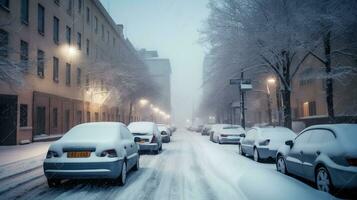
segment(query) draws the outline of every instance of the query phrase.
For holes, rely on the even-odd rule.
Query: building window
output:
[[[116,40],[114,36],[113,39],[113,47],[115,47]]]
[[[28,43],[24,41],[21,40],[20,49],[20,58],[21,66],[23,67],[27,67],[28,63]]]
[[[4,31],[5,30],[0,29],[0,56],[1,58],[5,58],[8,57],[8,48],[9,36],[8,32]]]
[[[106,119],[106,113],[104,111],[102,114],[102,121],[105,121]]]
[[[86,121],[88,122],[92,121],[91,120],[90,112],[88,110],[86,115],[87,119]]]
[[[27,25],[29,22],[29,1],[27,0],[21,0],[21,22]]]
[[[73,6],[73,0],[68,0],[67,10],[67,14],[70,15],[72,15],[72,12],[73,8],[72,10]]]
[[[7,9],[8,11],[9,7],[9,0],[0,0],[0,6]]]
[[[77,35],[77,46],[78,50],[81,50],[81,40],[82,42],[81,37],[81,33],[78,32]]]
[[[95,112],[95,121],[98,122],[99,120],[99,116],[98,112]]]
[[[104,91],[104,82],[105,81],[101,80],[101,91]]]
[[[85,84],[87,85],[85,85],[87,89],[89,89],[90,81],[89,75],[87,73],[86,77],[86,81]]]
[[[71,28],[67,26],[66,27],[66,41],[69,46],[71,43]]]
[[[59,42],[59,19],[56,17],[54,17],[53,20],[53,39],[55,44],[58,44]]]
[[[81,68],[77,68],[77,85],[80,86],[81,86],[81,79],[82,73]]]
[[[95,30],[94,28],[96,35],[98,32],[98,19],[95,15],[94,20],[95,18]]]
[[[303,117],[313,116],[316,115],[316,102],[314,101],[310,101],[312,102],[305,102],[303,105]]]
[[[28,105],[26,104],[20,104],[20,127],[25,127],[27,126],[28,116]]]
[[[41,78],[45,77],[44,76],[44,72],[45,60],[45,55],[44,51],[40,50],[38,50],[37,53],[37,75]]]
[[[70,86],[71,82],[71,64],[67,63],[66,64],[66,85],[69,86]]]
[[[53,108],[53,128],[57,128],[58,126],[58,108]]]
[[[38,4],[38,32],[42,35],[44,35],[45,31],[45,8],[40,4]]]
[[[101,37],[104,42],[104,33],[105,35],[104,30],[104,26],[103,23],[101,27],[102,31]]]
[[[314,101],[310,102],[309,103],[309,116],[313,116],[316,115],[316,102]]]
[[[82,0],[78,0],[78,13],[81,13],[82,9]]]
[[[89,39],[86,39],[86,55],[90,56],[89,55],[90,42]]]
[[[57,83],[59,82],[59,61],[57,57],[53,57],[53,81]]]
[[[107,43],[109,43],[109,40],[110,36],[109,38],[110,34],[108,30],[107,32]]]
[[[90,10],[87,6],[86,11],[86,19],[88,25],[90,22]]]
[[[67,132],[69,130],[70,126],[70,110],[66,109],[68,110],[65,110],[64,121],[64,131]]]
[[[76,115],[77,123],[77,124],[81,124],[82,122],[82,111],[77,111]]]

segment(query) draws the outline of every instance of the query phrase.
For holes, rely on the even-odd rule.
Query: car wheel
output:
[[[138,156],[137,161],[134,167],[133,168],[134,171],[138,171],[140,167],[140,156]]]
[[[53,187],[57,187],[61,184],[61,180],[57,179],[49,179],[48,177],[47,181],[48,185],[51,189]]]
[[[277,159],[276,164],[277,171],[278,171],[284,174],[287,174],[287,171],[285,161],[283,156],[279,155]]]
[[[254,148],[253,159],[255,160],[253,161],[260,162],[261,158],[260,160],[258,149],[257,151],[257,148]]]
[[[126,162],[123,162],[121,173],[119,177],[119,185],[123,186],[123,184],[124,186],[126,182],[127,168]]]
[[[333,191],[333,186],[331,180],[331,178],[326,168],[324,167],[319,167],[316,172],[315,179],[316,188],[321,191],[327,192],[330,193]]]

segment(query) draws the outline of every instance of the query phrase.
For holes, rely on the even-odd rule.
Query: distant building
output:
[[[157,51],[148,51],[144,49],[143,49],[139,51],[139,53],[142,57],[147,65],[149,69],[149,72],[152,77],[156,83],[159,87],[158,93],[158,97],[155,99],[156,103],[164,112],[169,113],[171,112],[171,67],[170,60],[165,58],[160,58]]]
[[[61,0],[31,1],[9,0],[0,2],[0,54],[1,66],[10,69],[9,75],[17,75],[21,74],[16,71],[11,72],[11,68],[23,72],[23,77],[16,78],[15,82],[23,80],[23,84],[17,85],[7,82],[0,82],[0,145],[18,144],[22,141],[31,141],[43,138],[60,136],[75,125],[83,122],[102,121],[126,121],[126,107],[125,102],[118,103],[117,94],[109,92],[107,80],[100,78],[100,71],[95,72],[90,69],[98,69],[102,67],[109,67],[115,68],[121,61],[117,59],[120,52],[126,51],[130,54],[130,46],[123,36],[123,26],[115,23],[98,0]]]

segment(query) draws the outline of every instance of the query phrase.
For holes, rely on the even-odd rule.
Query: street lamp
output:
[[[142,107],[146,106],[149,102],[147,99],[140,99],[139,102]]]
[[[277,81],[273,78],[269,78],[268,77],[266,86],[267,90],[268,106],[268,110],[269,124],[272,124],[272,115],[271,102],[271,98],[269,86],[271,84],[275,84],[275,81]]]

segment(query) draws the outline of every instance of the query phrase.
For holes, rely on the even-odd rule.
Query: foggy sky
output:
[[[175,124],[183,124],[187,118],[191,118],[191,113],[193,109],[197,109],[199,102],[200,89],[202,76],[202,65],[204,54],[204,50],[199,41],[199,30],[202,29],[203,23],[208,14],[208,10],[207,6],[208,0],[109,0],[100,0],[116,23],[124,24],[124,35],[129,38],[136,48],[145,48],[148,50],[158,50],[160,57],[165,57],[171,60],[172,73],[171,80],[171,91],[172,117]]]

